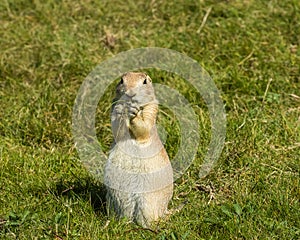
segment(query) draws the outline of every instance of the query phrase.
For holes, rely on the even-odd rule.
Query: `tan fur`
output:
[[[115,142],[111,150],[105,169],[105,183],[107,187],[107,201],[109,213],[118,217],[125,217],[142,225],[148,227],[152,223],[165,215],[167,211],[167,207],[173,193],[173,174],[169,159],[157,132],[156,125],[156,121],[158,110],[158,105],[150,77],[143,73],[138,73],[130,72],[123,75],[116,89],[116,99],[114,100],[111,121]]]

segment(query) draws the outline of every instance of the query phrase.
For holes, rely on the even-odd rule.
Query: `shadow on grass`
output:
[[[104,185],[96,182],[94,179],[88,177],[83,179],[77,179],[74,181],[67,181],[64,179],[60,179],[55,185],[53,193],[58,197],[65,196],[63,197],[74,198],[74,196],[90,203],[96,213],[106,214],[106,190]]]
[[[72,176],[69,175],[65,177],[62,177],[57,181],[50,182],[51,186],[47,186],[46,188],[37,186],[38,184],[25,190],[30,190],[30,194],[34,196],[34,199],[44,199],[40,202],[52,202],[57,200],[63,203],[72,202],[79,202],[89,204],[93,209],[96,215],[101,216],[106,216],[106,202],[105,198],[106,192],[104,185],[97,182],[92,177],[84,177],[80,178],[74,175]],[[64,229],[64,226],[68,220],[68,213],[62,209],[58,209],[56,213],[53,209],[48,209],[45,211],[37,211],[35,203],[31,206],[27,205],[21,209],[10,210],[4,215],[0,215],[0,240],[2,236],[8,237],[9,236],[15,239],[21,239],[25,230],[26,234],[31,234],[25,229],[36,227],[41,231],[43,231],[43,236],[47,236],[53,239],[63,239],[67,238],[68,234]],[[53,208],[55,209],[59,204]]]

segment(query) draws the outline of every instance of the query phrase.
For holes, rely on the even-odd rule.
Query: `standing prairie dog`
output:
[[[125,217],[145,227],[149,227],[152,223],[162,217],[166,214],[168,205],[173,193],[173,171],[167,154],[157,132],[156,125],[156,121],[158,109],[158,105],[150,77],[144,73],[132,72],[128,72],[123,75],[116,89],[116,97],[114,101],[111,116],[112,131],[114,136],[114,143],[109,155],[105,168],[104,178],[104,182],[107,188],[107,195],[108,213],[117,217]]]

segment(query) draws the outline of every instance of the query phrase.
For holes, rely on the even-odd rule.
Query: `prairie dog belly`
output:
[[[119,217],[126,217],[144,226],[148,226],[149,224],[165,214],[173,192],[173,172],[170,162],[165,157],[166,153],[163,147],[154,155],[147,156],[145,152],[149,146],[143,146],[139,143],[136,147],[134,153],[124,152],[132,148],[132,140],[127,140],[130,147],[123,151],[126,146],[126,142],[120,145],[116,144],[112,150],[106,165],[105,170],[104,182],[107,187],[107,197],[109,210],[109,214],[113,214]],[[141,154],[145,156],[148,157],[141,157]]]

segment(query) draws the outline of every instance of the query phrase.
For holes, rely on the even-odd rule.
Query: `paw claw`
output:
[[[133,103],[130,103],[128,106],[128,115],[130,119],[131,119],[135,118],[138,114],[140,110],[140,108],[137,104]]]

